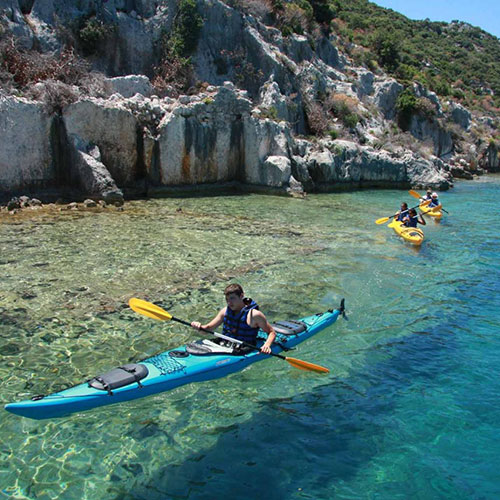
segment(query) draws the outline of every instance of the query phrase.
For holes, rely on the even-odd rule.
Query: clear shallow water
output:
[[[350,320],[340,322],[299,347],[294,356],[332,368],[326,378],[299,371],[278,360],[270,360],[222,380],[183,387],[165,394],[57,420],[36,422],[0,412],[0,493],[9,498],[111,499],[210,499],[222,494],[229,498],[478,498],[497,498],[500,488],[498,435],[500,424],[498,361],[500,354],[500,290],[498,201],[500,177],[493,177],[462,184],[441,196],[451,215],[438,224],[428,221],[424,245],[419,251],[401,242],[390,229],[373,222],[412,198],[403,191],[370,191],[310,196],[304,200],[253,195],[129,202],[124,212],[74,213],[4,218],[0,224],[0,396],[3,403],[63,388],[124,362],[180,345],[193,338],[191,331],[176,324],[168,325],[135,315],[125,306],[130,296],[156,301],[179,318],[208,320],[223,303],[222,290],[229,281],[239,281],[272,320],[300,316],[330,308],[345,296]]]

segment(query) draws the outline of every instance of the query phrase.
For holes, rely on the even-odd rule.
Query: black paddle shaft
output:
[[[237,340],[244,346],[260,352],[262,350],[259,348],[249,343],[242,341]],[[172,320],[191,327],[191,323],[188,322],[173,316],[171,318]],[[276,353],[271,352],[269,353],[263,353],[265,354],[277,357],[285,360],[287,359],[286,357]],[[200,330],[213,335],[216,335],[216,332],[203,328],[200,327]]]

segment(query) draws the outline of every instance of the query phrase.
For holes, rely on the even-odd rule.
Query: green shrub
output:
[[[336,140],[337,139],[339,134],[338,133],[335,129],[330,129],[328,133],[330,137],[332,140]]]
[[[355,113],[349,113],[344,116],[343,116],[342,120],[344,124],[347,128],[355,128],[359,121],[359,116]]]
[[[401,40],[397,34],[391,31],[387,31],[387,29],[381,29],[374,33],[372,44],[380,64],[389,71],[393,71],[397,69],[400,61]]]
[[[411,118],[413,114],[417,112],[418,108],[418,101],[414,93],[411,88],[407,88],[399,94],[396,102],[397,120],[399,125],[402,130],[408,130]]]
[[[109,38],[115,33],[117,29],[115,25],[102,22],[94,17],[88,18],[81,18],[78,23],[77,31],[76,35],[80,46],[84,54],[89,55],[96,53],[104,41]]]
[[[168,57],[176,57],[181,58],[190,56],[196,48],[203,23],[203,19],[198,12],[197,5],[195,0],[180,0],[178,10],[173,28],[168,38],[167,44],[166,48],[168,52]]]

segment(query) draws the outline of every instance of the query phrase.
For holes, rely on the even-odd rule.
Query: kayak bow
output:
[[[420,246],[424,239],[424,234],[422,230],[418,228],[413,228],[405,226],[402,222],[394,220],[386,227],[391,227],[396,233],[406,241],[416,246]]]

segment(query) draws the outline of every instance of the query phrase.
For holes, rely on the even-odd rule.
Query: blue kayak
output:
[[[35,419],[56,418],[102,406],[128,401],[167,391],[186,384],[216,379],[242,370],[253,363],[271,357],[254,350],[241,351],[229,345],[221,345],[211,340],[203,339],[150,357],[139,362],[123,365],[90,380],[65,390],[48,395],[35,396],[29,400],[6,404],[5,409],[14,414]],[[272,348],[272,353],[278,353],[293,347],[332,325],[343,311],[343,300],[340,308],[295,320],[273,323],[277,336]],[[266,334],[260,330],[256,346],[261,346],[266,338]]]

